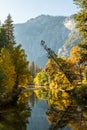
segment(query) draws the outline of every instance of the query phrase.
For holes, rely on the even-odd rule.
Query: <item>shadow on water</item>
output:
[[[22,106],[22,104],[18,104],[20,105],[15,107],[14,106],[10,106],[7,108],[3,110],[0,110],[0,130],[47,130],[49,129],[49,125],[46,119],[46,112],[48,108],[48,106],[47,101],[43,100],[39,100],[36,96],[36,95],[32,90],[29,95],[29,99],[27,107]],[[23,101],[25,101],[25,98],[23,98],[24,94],[22,94],[20,99]]]
[[[27,128],[27,123],[30,123],[28,122],[28,118],[30,115],[30,109],[29,108],[26,110],[20,110],[17,108],[10,107],[10,108],[5,109],[7,110],[1,110],[0,113],[0,130],[26,130]]]

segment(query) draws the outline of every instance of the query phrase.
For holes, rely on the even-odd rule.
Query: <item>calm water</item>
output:
[[[87,130],[87,109],[85,108],[84,107],[83,111],[78,107],[74,107],[74,106],[70,108],[65,111],[63,111],[57,112],[59,111],[53,108],[48,105],[48,101],[43,99],[37,98],[37,97],[33,91],[29,98],[28,105],[29,107],[25,110],[21,110],[18,108],[11,107],[5,110],[1,111],[0,112],[0,130]],[[45,96],[46,98],[46,95]]]
[[[29,120],[29,124],[27,124],[27,130],[51,130],[51,125],[47,119],[46,111],[47,112],[49,108],[49,106],[46,100],[38,99],[34,93],[33,93],[29,99],[29,107],[30,105],[32,109],[31,113],[31,117],[29,117],[28,122]],[[66,127],[61,129],[62,130],[72,130],[71,127],[67,126]]]

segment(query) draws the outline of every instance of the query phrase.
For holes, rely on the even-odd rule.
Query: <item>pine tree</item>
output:
[[[79,45],[81,49],[81,55],[82,59],[81,57],[81,62],[84,62],[82,63],[87,62],[87,0],[74,0],[75,4],[80,8],[80,10],[77,14],[76,13],[74,17],[76,21],[76,28],[78,28],[80,33],[81,39],[81,41]]]
[[[5,45],[6,47],[6,43],[7,41],[5,29],[4,29],[2,25],[0,28],[0,51]]]
[[[4,23],[4,25],[3,25],[6,32],[7,44],[15,44],[14,31],[13,22],[11,17],[10,14],[7,16],[7,18]]]

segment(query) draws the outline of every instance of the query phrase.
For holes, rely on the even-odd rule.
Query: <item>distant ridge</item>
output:
[[[45,15],[41,15],[39,16],[31,19],[24,23],[19,24],[15,24],[15,35],[17,43],[21,43],[23,48],[24,48],[29,60],[30,61],[34,61],[37,65],[44,66],[47,60],[46,52],[43,49],[40,44],[41,40],[44,40],[49,47],[61,56],[67,55],[66,56],[70,55],[69,54],[69,49],[70,51],[71,47],[78,43],[78,33],[76,29],[75,28],[75,23],[73,19],[73,16],[69,17],[61,16],[55,16]]]

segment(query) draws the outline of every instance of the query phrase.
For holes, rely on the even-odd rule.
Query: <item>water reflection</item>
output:
[[[57,96],[60,96],[60,95],[61,94],[56,94],[56,96],[53,96],[51,92],[48,91],[48,89],[42,89],[44,90],[39,89],[41,90],[32,91],[30,95],[29,93],[28,103],[27,107],[23,107],[23,105],[19,103],[19,106],[20,104],[22,108],[20,110],[20,107],[12,107],[12,106],[3,110],[0,110],[0,130],[87,130],[87,107],[85,106],[78,105],[74,102],[69,102],[69,97],[66,95],[62,95],[63,99],[62,101],[61,96],[60,98],[60,102]],[[19,102],[21,99],[23,104],[26,99],[26,94],[25,94],[22,94],[20,99]],[[64,98],[64,96],[66,97],[68,98]],[[25,97],[23,96],[25,95]],[[68,101],[65,101],[66,100]]]
[[[74,130],[79,130],[77,129],[82,130],[86,130],[87,128],[87,120],[85,110],[84,113],[81,109],[81,111],[78,111],[78,108],[75,106],[70,106],[65,110],[63,111],[59,110],[59,111],[55,109],[51,108],[48,110],[47,115],[47,117],[50,124],[51,122],[51,125],[50,130],[55,130],[59,128],[63,129],[67,126],[73,127],[71,128]]]
[[[31,113],[31,117],[29,119],[29,124],[27,126],[27,130],[49,130],[49,124],[46,118],[46,111],[47,111],[49,107],[46,100],[39,99],[41,100],[37,99],[37,95],[36,97],[35,93],[32,93],[31,97],[29,99],[29,103],[30,105],[32,101],[33,103],[33,105],[31,105],[32,109]]]
[[[42,111],[46,112],[46,118],[48,122],[51,125],[47,125],[50,126],[44,129],[47,130],[61,130],[59,129],[64,130],[87,130],[87,107],[85,105],[81,106],[82,105],[78,106],[75,101],[70,101],[69,97],[65,94],[62,95],[63,101],[60,96],[60,100],[59,102],[59,97],[57,97],[58,95],[56,97],[51,95],[50,97],[49,93],[50,94],[50,92],[48,92],[48,89],[46,93],[46,90],[43,90],[43,93],[42,90],[38,91],[39,92],[36,92],[37,97],[40,97],[39,105],[41,101],[43,102],[41,103],[45,105],[45,106],[49,104],[48,110],[47,108],[46,111],[43,107]],[[35,115],[35,108],[37,108],[36,112],[37,111],[40,111],[40,113],[37,112],[37,115],[41,115],[43,113],[39,110],[40,108],[40,107],[37,102],[34,108],[33,114]],[[39,130],[43,130],[43,126],[41,129],[36,129]],[[41,99],[45,99],[44,103]],[[37,130],[35,129],[29,129],[32,130]],[[45,125],[43,121],[43,125],[41,126]],[[45,101],[47,104],[44,104]],[[64,97],[65,95],[65,99]],[[39,118],[38,120],[40,120]],[[33,121],[33,118],[32,119]]]
[[[34,92],[33,90],[30,96],[29,95],[29,99],[28,103],[31,108],[33,108],[36,103],[37,103],[38,99],[35,93]]]
[[[28,122],[28,118],[30,115],[30,111],[32,111],[28,108],[27,110],[21,110],[21,111],[17,108],[12,108],[12,105],[11,107],[6,109],[7,110],[1,110],[0,113],[0,130],[26,130],[27,129],[27,125],[26,124],[30,122]]]

